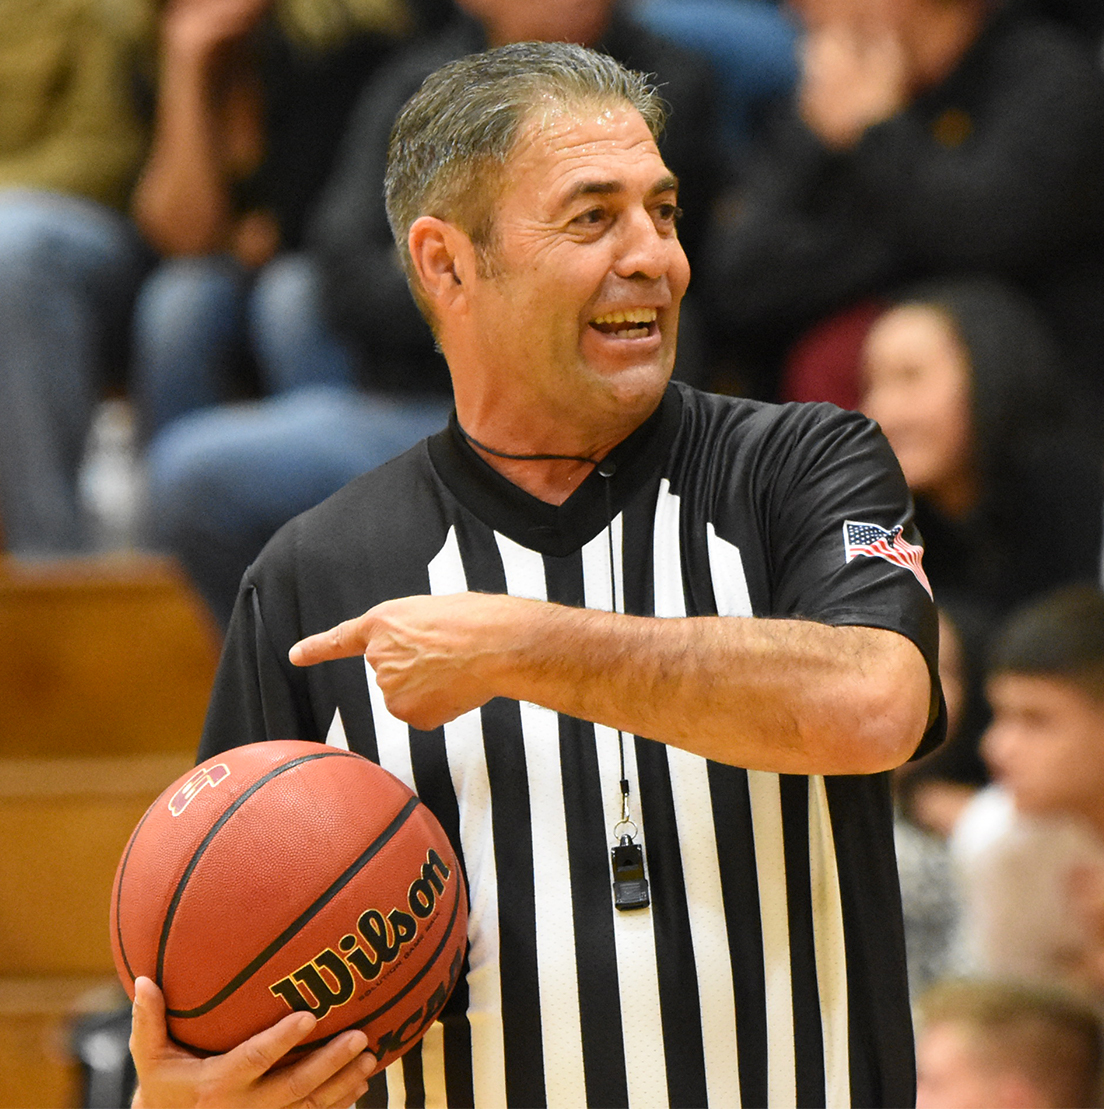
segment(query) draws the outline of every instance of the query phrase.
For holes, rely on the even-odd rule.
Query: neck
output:
[[[532,453],[505,451],[490,446],[476,439],[458,421],[457,426],[461,435],[491,466],[513,483],[539,499],[555,505],[562,504],[595,468],[607,476],[612,476],[601,468],[601,460],[606,452],[598,452],[594,455],[579,455],[552,453]]]
[[[558,394],[571,392],[574,386],[566,382],[558,393],[552,390],[526,390],[504,373],[493,376],[456,372],[460,359],[450,357],[456,420],[466,441],[493,469],[532,496],[555,505],[563,504],[609,453],[655,415],[665,395],[666,382],[630,389],[621,394],[611,390],[581,389],[570,402]]]

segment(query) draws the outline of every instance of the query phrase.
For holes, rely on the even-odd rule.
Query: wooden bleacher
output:
[[[218,634],[203,605],[171,562],[150,556],[131,555],[31,564],[0,556],[0,841],[5,845],[0,855],[0,1109],[77,1106],[79,1070],[68,1048],[70,1022],[77,1011],[101,1007],[118,996],[107,930],[109,893],[115,868],[131,829],[158,793],[192,763],[218,653]]]

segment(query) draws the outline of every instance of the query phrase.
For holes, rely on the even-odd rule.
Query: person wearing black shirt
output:
[[[780,407],[705,394],[670,380],[688,265],[677,235],[677,184],[654,142],[662,114],[645,82],[605,56],[576,46],[525,43],[461,59],[432,74],[397,120],[388,173],[388,209],[405,270],[451,369],[456,409],[448,427],[281,529],[243,580],[205,727],[201,758],[276,734],[344,746],[376,760],[412,785],[441,820],[462,858],[471,898],[467,971],[421,1046],[371,1082],[371,1105],[908,1105],[914,1096],[913,1053],[887,771],[941,738],[935,620],[903,478],[874,423],[826,405]],[[144,1109],[168,1104],[184,1074],[229,1104],[285,1104],[323,1082],[314,1104],[341,1104],[363,1078],[365,1034],[350,1031],[287,1072],[261,1072],[309,1028],[292,1016],[229,1055],[197,1061],[167,1044],[154,984],[140,980],[133,1037]],[[635,849],[647,884],[624,888],[611,870],[611,847]]]

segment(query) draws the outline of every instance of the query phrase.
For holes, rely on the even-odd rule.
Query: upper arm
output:
[[[209,703],[199,753],[200,760],[235,746],[272,739],[320,740],[309,706],[305,677],[293,668],[275,640],[284,636],[274,634],[266,618],[259,585],[247,578],[240,592],[225,640]]]
[[[939,742],[943,733],[941,692],[938,679],[938,618],[920,560],[906,548],[923,546],[912,517],[912,500],[895,457],[877,426],[863,417],[822,406],[794,408],[795,418],[808,422],[777,461],[775,486],[764,523],[774,571],[772,606],[774,615],[810,619],[836,627],[864,629],[869,644],[863,689],[870,693],[879,715],[915,747],[926,729],[925,750]],[[898,537],[883,553],[855,553],[854,544],[849,548],[844,526],[849,522],[867,524]]]

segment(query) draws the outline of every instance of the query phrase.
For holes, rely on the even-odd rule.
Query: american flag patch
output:
[[[842,529],[847,562],[862,555],[882,558],[911,572],[931,597],[932,589],[922,566],[923,546],[910,544],[902,538],[903,527],[899,526],[890,531],[872,523],[845,521]]]

